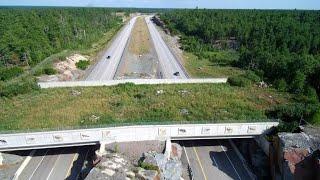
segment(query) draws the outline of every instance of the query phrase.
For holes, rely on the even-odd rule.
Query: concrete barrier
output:
[[[142,85],[163,84],[183,84],[204,83],[225,83],[227,82],[227,78],[208,78],[206,79],[131,79],[117,80],[97,81],[72,81],[52,82],[39,82],[38,85],[42,88],[49,88],[70,87],[85,87],[104,86],[114,86],[120,84],[128,83],[132,83],[138,85]]]
[[[88,145],[99,144],[99,142],[107,142],[105,143],[116,142],[145,141],[150,140],[161,140],[171,138],[172,140],[195,139],[235,138],[244,138],[253,137],[261,134],[273,126],[277,126],[279,122],[265,122],[261,123],[232,123],[210,124],[187,124],[165,125],[152,125],[134,126],[112,127],[105,128],[85,129],[62,131],[39,132],[29,133],[7,134],[0,134],[0,141],[4,143],[0,143],[0,151],[35,149],[62,147]]]

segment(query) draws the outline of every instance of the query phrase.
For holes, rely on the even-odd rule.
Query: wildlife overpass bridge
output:
[[[110,127],[100,128],[56,131],[25,133],[20,133],[0,134],[0,151],[26,150],[31,149],[38,149],[75,146],[92,145],[103,143],[136,141],[159,140],[165,140],[169,138],[173,140],[202,139],[218,139],[247,138],[252,138],[261,134],[272,127],[278,125],[278,122],[261,122],[257,123],[230,123],[208,124],[186,124],[164,125],[153,125]]]

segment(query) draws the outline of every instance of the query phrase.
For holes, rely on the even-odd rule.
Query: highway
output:
[[[39,179],[43,180],[72,179],[76,179],[89,152],[89,147],[80,147],[78,148],[74,147],[72,148],[46,149],[38,150],[36,152],[18,177],[19,180],[39,180]]]
[[[124,50],[127,43],[132,30],[136,21],[136,17],[134,17],[125,26],[112,43],[108,49],[104,54],[101,59],[94,67],[90,73],[85,80],[87,81],[108,80],[112,80],[114,77],[121,58]],[[108,60],[107,57],[110,56]]]
[[[199,180],[209,180],[213,179],[226,180],[232,179],[243,180],[251,180],[252,178],[249,171],[243,164],[239,157],[234,150],[228,140],[203,140],[201,141],[185,141],[179,143],[182,145],[192,171],[194,179]]]
[[[162,75],[164,79],[184,79],[188,78],[188,76],[185,72],[182,66],[179,62],[174,56],[162,38],[160,34],[151,20],[152,16],[149,16],[145,18],[149,30],[158,56],[162,72]],[[174,74],[175,72],[179,72],[180,76],[175,76]]]

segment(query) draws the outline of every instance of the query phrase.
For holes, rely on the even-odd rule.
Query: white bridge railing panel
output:
[[[35,149],[55,147],[74,146],[88,144],[96,144],[101,141],[116,142],[141,141],[152,140],[164,140],[169,137],[176,140],[181,139],[222,138],[220,137],[231,138],[237,138],[260,135],[261,134],[270,128],[278,125],[278,122],[265,122],[261,123],[236,123],[214,124],[187,124],[165,125],[152,125],[134,126],[114,127],[90,129],[85,129],[62,131],[41,132],[10,134],[0,134],[0,151],[31,149]]]

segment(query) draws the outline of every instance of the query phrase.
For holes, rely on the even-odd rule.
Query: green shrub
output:
[[[293,104],[289,104],[279,105],[274,108],[270,111],[268,113],[269,118],[277,118],[282,120],[286,122],[298,122],[302,119],[309,121],[311,118],[319,108],[319,104],[296,103],[291,103]]]
[[[246,73],[242,76],[246,76],[244,77],[250,80],[255,83],[257,83],[261,81],[261,79],[258,75],[257,76],[255,72],[251,71],[246,71]]]
[[[318,96],[316,90],[312,87],[310,86],[306,86],[304,92],[304,94],[306,98],[305,102],[306,102],[310,103],[315,104],[319,102]]]
[[[0,80],[4,81],[9,80],[20,75],[25,71],[20,67],[14,66],[16,67],[6,68],[1,68],[0,71]]]
[[[140,161],[139,164],[140,167],[147,170],[154,170],[158,171],[160,169],[158,167],[152,164],[147,163]]]
[[[233,76],[228,78],[228,83],[232,86],[246,87],[251,85],[252,84],[251,80],[248,79],[242,75],[238,75],[240,76]]]
[[[85,70],[90,64],[90,62],[86,60],[80,60],[80,61],[76,63],[77,68],[83,70]]]
[[[52,75],[57,73],[57,71],[51,67],[48,67],[43,69],[44,73],[44,74],[48,75]]]
[[[29,78],[25,78],[20,81],[7,83],[0,84],[0,97],[10,97],[31,92],[35,90],[39,89],[39,88],[34,78],[28,77]]]
[[[286,81],[282,78],[283,79],[276,80],[274,83],[277,90],[282,92],[286,92],[288,89],[287,90],[287,85]]]
[[[311,120],[311,123],[316,124],[314,125],[320,126],[320,108],[319,110],[315,112]]]
[[[44,74],[48,75],[52,75],[57,73],[57,72],[54,68],[50,67],[46,67],[38,69],[37,69],[34,74],[35,76],[39,76]]]
[[[277,131],[280,132],[290,132],[292,133],[298,130],[299,128],[299,123],[295,121],[293,122],[288,122],[280,121],[279,125],[277,127]]]

